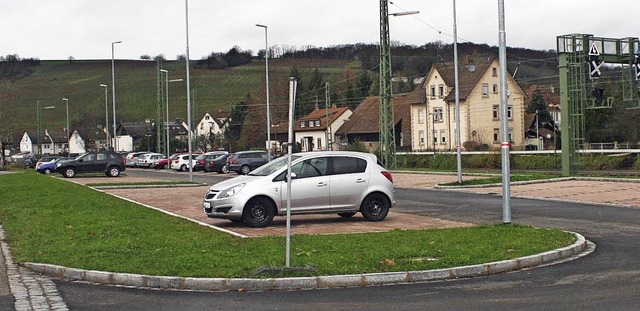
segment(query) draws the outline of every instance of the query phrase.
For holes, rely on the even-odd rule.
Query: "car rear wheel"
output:
[[[229,169],[228,169],[227,165],[223,165],[219,171],[218,173],[222,173],[225,174],[229,173]]]
[[[250,167],[247,165],[243,165],[241,168],[241,172],[243,175],[247,175],[250,171]]]
[[[244,209],[243,216],[243,221],[248,225],[252,227],[264,227],[269,225],[275,215],[274,210],[274,206],[268,199],[259,197],[250,200],[247,204]]]
[[[367,196],[364,200],[361,206],[361,212],[364,218],[368,221],[380,221],[386,218],[389,211],[390,205],[389,201],[385,195],[378,193],[374,193]]]
[[[182,171],[183,172],[187,170],[187,166],[183,164],[182,166],[181,164],[180,171]]]
[[[355,215],[357,213],[353,212],[346,212],[342,213],[338,213],[338,215],[344,218],[349,218]]]
[[[169,164],[164,164],[164,169],[169,169]]]
[[[120,174],[120,169],[118,167],[114,166],[112,167],[110,167],[107,172],[106,175],[110,177],[118,177]]]
[[[64,168],[63,175],[64,177],[69,178],[73,178],[76,174],[76,172],[74,168],[70,167],[65,169]]]

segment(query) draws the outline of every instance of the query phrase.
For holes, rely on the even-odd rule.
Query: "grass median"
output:
[[[0,175],[0,219],[16,261],[46,263],[85,269],[155,275],[168,275],[190,277],[249,277],[259,267],[280,267],[284,265],[285,237],[238,238],[186,220],[173,217],[86,187],[48,176],[30,173]],[[571,244],[576,238],[571,234],[553,229],[541,229],[515,225],[491,225],[453,229],[397,230],[381,233],[324,235],[293,235],[291,242],[291,266],[313,266],[318,270],[295,275],[324,275],[436,269],[508,259],[542,252]]]

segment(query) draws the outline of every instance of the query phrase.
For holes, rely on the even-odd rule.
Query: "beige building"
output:
[[[484,148],[493,149],[500,148],[502,136],[501,129],[501,117],[499,79],[499,62],[495,56],[477,56],[459,64],[459,90],[461,141],[464,150],[478,150]],[[456,144],[455,98],[454,85],[454,70],[453,63],[439,63],[432,66],[422,85],[426,92],[426,103],[413,104],[411,108],[412,140],[412,151],[431,150],[455,150]],[[508,120],[509,133],[512,149],[523,149],[526,129],[524,124],[525,106],[525,93],[511,76],[508,76]]]

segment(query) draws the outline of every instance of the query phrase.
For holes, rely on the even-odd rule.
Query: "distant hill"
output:
[[[10,134],[15,136],[26,130],[36,131],[36,101],[41,101],[41,107],[53,105],[57,108],[42,111],[42,127],[60,130],[66,126],[66,108],[61,98],[69,98],[69,111],[72,128],[89,127],[104,123],[105,105],[105,93],[100,84],[109,84],[108,107],[111,121],[111,60],[67,60],[30,62],[23,76],[12,72],[13,78],[0,78],[0,138]],[[312,48],[302,51],[284,51],[279,59],[270,59],[270,94],[274,111],[286,111],[288,88],[288,78],[294,67],[301,77],[303,109],[313,109],[314,104],[324,100],[324,90],[311,89],[321,81],[309,81],[320,79],[336,85],[332,89],[332,103],[355,101],[368,94],[350,95],[357,83],[358,75],[368,70],[373,84],[368,92],[377,93],[377,81],[378,51],[376,45],[356,44],[324,48]],[[227,111],[250,95],[254,98],[251,103],[258,110],[264,110],[264,61],[255,59],[251,63],[227,69],[206,69],[191,67],[191,78],[192,98],[195,122],[206,112]],[[118,121],[140,122],[157,119],[157,87],[158,69],[157,62],[150,60],[115,60],[117,110]],[[522,84],[557,85],[557,64],[555,52],[524,49],[508,49],[509,72],[517,71],[516,79]],[[394,75],[412,78],[424,76],[434,62],[452,60],[452,46],[435,43],[430,43],[423,46],[392,46]],[[174,82],[169,87],[170,119],[186,119],[186,82]],[[459,54],[461,61],[478,54],[497,53],[496,47],[466,43],[459,45]],[[169,79],[185,78],[185,61],[164,61],[163,68],[169,71]],[[321,78],[312,77],[313,71],[317,68]],[[394,87],[396,91],[411,86]]]

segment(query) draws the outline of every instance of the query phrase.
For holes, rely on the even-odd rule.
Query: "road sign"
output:
[[[589,50],[589,55],[592,56],[599,56],[600,54],[600,53],[597,46],[595,42],[593,42]]]
[[[600,69],[604,64],[606,62],[602,61],[599,61],[598,59],[594,59],[589,62],[589,69],[590,73],[589,74],[591,78],[596,77],[600,77],[601,73]]]

